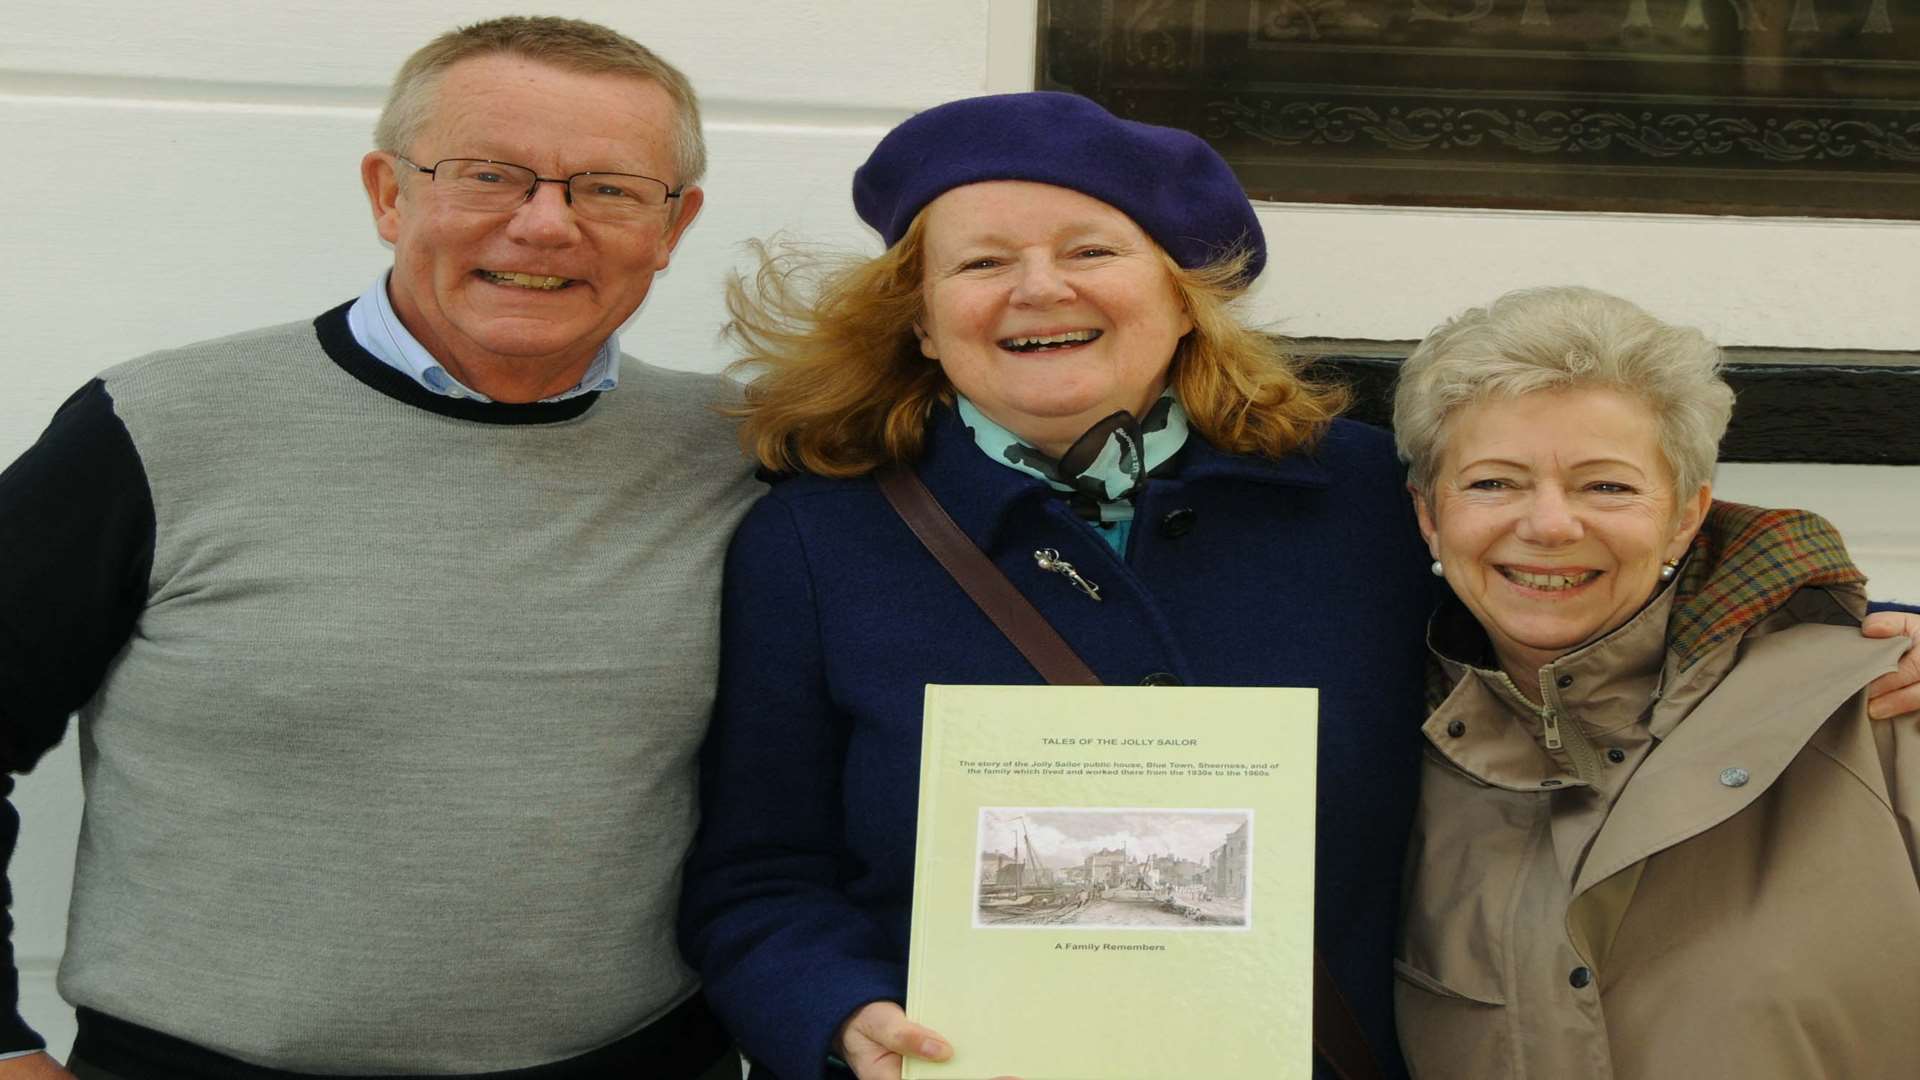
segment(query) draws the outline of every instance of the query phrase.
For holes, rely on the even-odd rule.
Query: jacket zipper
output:
[[[1563,737],[1560,721],[1561,713],[1548,668],[1538,671],[1539,687],[1543,704],[1541,714],[1546,746],[1551,749],[1565,749],[1579,778],[1590,783],[1596,781],[1600,774],[1598,755],[1575,721],[1570,722],[1567,728],[1567,736]]]
[[[1538,676],[1542,704],[1536,705],[1522,693],[1512,679],[1503,672],[1497,673],[1514,699],[1535,712],[1542,725],[1544,747],[1550,750],[1563,750],[1568,756],[1578,777],[1591,784],[1600,777],[1598,754],[1580,730],[1577,722],[1571,722],[1563,728],[1562,717],[1547,669],[1542,669]]]

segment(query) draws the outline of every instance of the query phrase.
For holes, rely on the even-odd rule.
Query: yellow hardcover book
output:
[[[1170,1077],[1270,1080],[1311,1076],[1311,989],[1317,692],[1312,689],[928,686],[926,696],[906,1012],[951,1040],[955,1053],[945,1064],[909,1060],[906,1079],[1161,1080]]]

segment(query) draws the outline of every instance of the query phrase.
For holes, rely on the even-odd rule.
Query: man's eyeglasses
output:
[[[478,212],[509,213],[530,200],[541,183],[561,184],[571,208],[584,219],[616,223],[646,219],[682,193],[660,180],[642,175],[604,172],[580,172],[561,178],[539,177],[535,171],[522,165],[483,159],[451,158],[437,161],[432,167],[423,167],[401,155],[393,155],[399,162],[431,177],[436,195],[457,208]]]

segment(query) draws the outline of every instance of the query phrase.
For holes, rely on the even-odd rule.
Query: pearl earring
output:
[[[1660,581],[1670,581],[1676,576],[1678,565],[1678,560],[1669,560],[1663,564],[1659,572]]]
[[[1431,562],[1430,571],[1434,577],[1444,577],[1444,568],[1442,562],[1437,559]]]

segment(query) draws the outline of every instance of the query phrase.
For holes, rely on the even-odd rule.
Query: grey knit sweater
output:
[[[323,317],[145,357],[105,372],[1,482],[0,599],[46,607],[0,614],[0,641],[43,638],[0,654],[0,692],[23,695],[6,764],[16,772],[59,738],[67,708],[78,702],[86,805],[60,990],[75,1004],[263,1066],[312,1073],[447,1073],[514,1069],[577,1055],[645,1026],[696,989],[672,942],[680,864],[694,827],[693,764],[713,696],[720,558],[735,522],[759,489],[715,405],[725,381],[625,363],[618,392],[529,407],[428,400],[354,346],[339,308]],[[63,485],[74,507],[45,508],[46,532],[22,523]],[[63,540],[90,513],[109,539]]]

